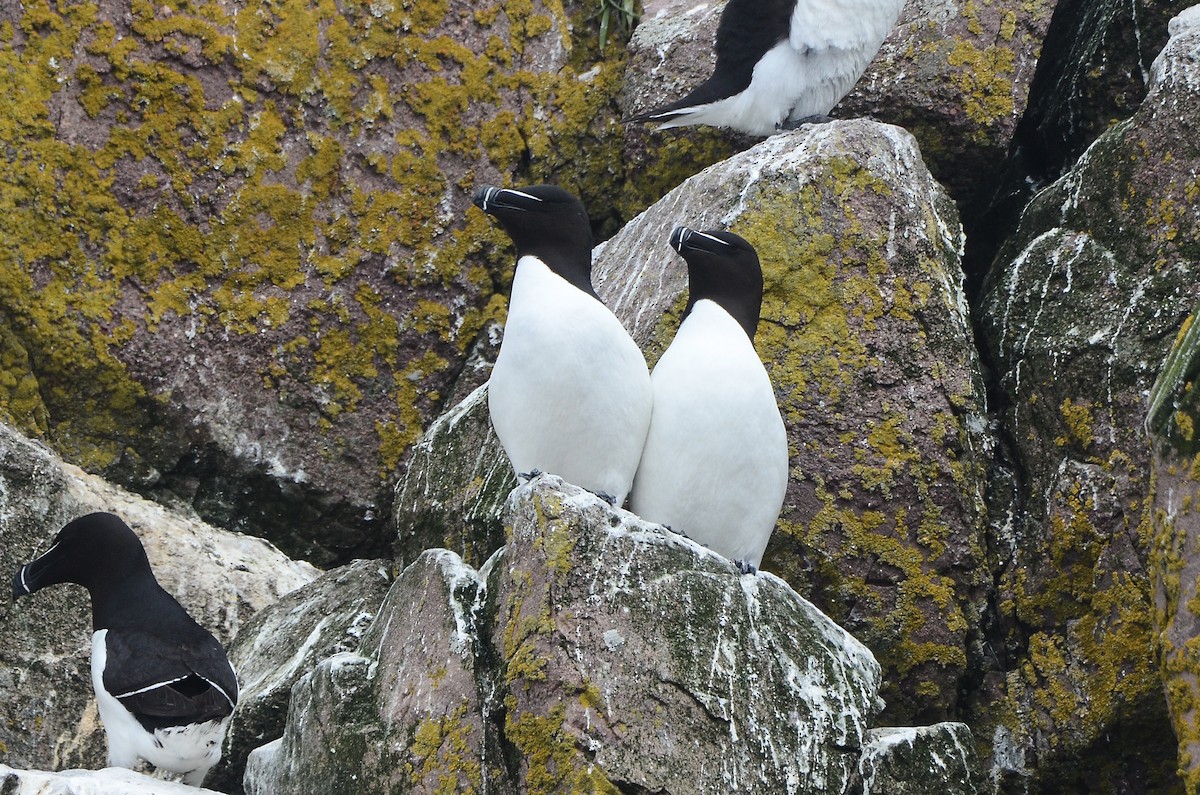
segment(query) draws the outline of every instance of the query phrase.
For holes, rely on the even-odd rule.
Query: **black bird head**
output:
[[[582,202],[569,192],[553,185],[538,185],[524,188],[501,188],[486,186],[477,189],[472,200],[475,205],[498,220],[514,243],[519,258],[527,255],[537,257],[556,273],[590,295],[595,296],[590,277],[593,239],[589,220]]]
[[[62,528],[47,551],[34,560],[20,567],[13,578],[13,599],[28,595],[48,586],[63,583],[74,583],[86,587],[94,596],[108,585],[138,574],[150,574],[150,566],[144,549],[139,539],[121,519],[111,513],[94,513],[73,520]]]
[[[753,247],[743,238],[730,232],[718,230],[698,231],[681,226],[675,228],[670,237],[670,244],[687,262],[689,278],[689,297],[685,317],[698,300],[709,299],[723,307],[743,328],[752,341],[755,335],[759,319],[763,289],[762,272],[758,257]]]

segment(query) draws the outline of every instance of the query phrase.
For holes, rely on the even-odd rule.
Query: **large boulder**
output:
[[[18,567],[44,550],[64,523],[88,512],[103,510],[121,515],[142,539],[157,579],[202,624],[227,645],[255,612],[315,578],[318,573],[310,564],[293,562],[265,541],[220,530],[119,489],[62,462],[47,449],[0,424],[0,573],[10,579]],[[100,767],[106,759],[105,741],[92,694],[90,673],[91,617],[87,592],[76,586],[53,587],[15,603],[0,598],[0,683],[6,696],[0,700],[0,739],[6,764],[29,768]]]
[[[547,780],[558,784],[550,792],[608,787],[667,793],[822,793],[843,791],[855,770],[863,735],[876,713],[880,668],[868,650],[773,575],[742,576],[730,562],[696,544],[608,508],[600,499],[573,487],[558,487],[551,478],[517,490],[509,506],[510,540],[488,578],[487,610],[493,622],[489,643],[499,662],[503,685],[505,737],[523,753],[515,772],[522,793],[544,791]]]
[[[326,573],[262,609],[240,630],[229,649],[230,659],[238,674],[241,693],[228,733],[222,758],[206,779],[206,785],[230,793],[241,792],[246,760],[252,750],[282,736],[292,685],[328,657],[358,649],[392,583],[390,562],[377,560],[361,560]]]
[[[448,550],[432,550],[420,556],[398,576],[356,652],[343,652],[327,658],[294,685],[283,736],[251,753],[243,784],[250,795],[278,793],[329,793],[354,781],[353,790],[365,792],[451,792],[508,791],[502,786],[503,756],[487,718],[491,705],[483,700],[486,693],[479,685],[477,611],[482,585],[477,573]]]
[[[1019,214],[1034,193],[1060,177],[1089,145],[1115,121],[1131,117],[1147,93],[1153,59],[1168,39],[1168,20],[1191,4],[1192,0],[1057,0],[1028,89],[1028,103],[1013,132],[1008,155],[999,170],[989,171],[989,186],[963,214],[970,244],[965,265],[970,287],[977,289],[1003,241],[1015,230]]]
[[[1176,766],[1159,672],[1149,649],[1156,635],[1151,593],[1150,459],[1142,430],[1147,395],[1176,331],[1200,298],[1200,267],[1194,242],[1200,234],[1195,130],[1200,121],[1200,34],[1194,9],[1172,22],[1172,39],[1153,64],[1149,92],[1138,112],[1100,137],[1065,176],[1038,194],[1024,212],[1019,229],[997,257],[984,297],[981,331],[996,367],[1021,500],[993,544],[999,557],[998,602],[1006,640],[995,648],[1007,658],[1008,699],[1003,719],[1044,784],[1095,789],[1114,777],[1127,777],[1142,787],[1167,786]]]
[[[389,552],[385,527],[391,488],[408,451],[437,413],[480,329],[503,309],[492,293],[510,277],[504,239],[480,212],[467,212],[475,183],[555,178],[596,197],[611,197],[609,160],[593,141],[616,87],[617,65],[573,63],[569,19],[558,0],[481,7],[474,2],[381,5],[371,2],[175,6],[101,1],[83,6],[7,3],[0,6],[0,69],[11,78],[0,104],[4,190],[0,192],[0,363],[0,412],[83,468],[162,499],[187,501],[206,521],[269,538],[290,554],[324,565]]]
[[[501,515],[504,503],[517,479],[491,424],[487,401],[487,386],[481,385],[435,421],[415,447],[407,471],[397,484],[391,517],[396,537],[395,556],[399,565],[406,565],[426,549],[437,547],[453,550],[469,565],[478,567],[505,542]]]
[[[364,792],[497,792],[822,793],[843,791],[858,771],[859,751],[876,709],[881,670],[868,650],[771,574],[741,575],[730,562],[682,537],[648,524],[553,476],[544,476],[513,491],[505,511],[508,544],[478,572],[447,550],[429,550],[417,558],[397,579],[358,651],[332,656],[294,686],[284,737],[250,754],[246,792],[328,792],[333,782],[351,780]]]
[[[791,479],[778,526],[763,563],[869,646],[883,665],[888,719],[898,724],[954,719],[960,686],[983,659],[978,638],[990,580],[985,561],[984,469],[992,442],[984,416],[981,378],[962,289],[961,234],[955,207],[924,166],[913,136],[895,127],[857,120],[838,121],[771,138],[691,178],[629,224],[597,252],[594,272],[598,290],[654,361],[672,337],[685,302],[686,266],[666,242],[673,225],[729,228],[755,245],[764,270],[765,293],[756,345],[776,388],[791,450]]]

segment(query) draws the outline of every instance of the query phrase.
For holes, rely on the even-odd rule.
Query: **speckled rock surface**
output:
[[[9,422],[44,439],[72,462],[140,491],[189,502],[207,521],[269,538],[291,554],[323,565],[388,551],[387,505],[400,463],[438,411],[479,330],[503,310],[494,293],[511,275],[491,265],[510,261],[501,238],[468,201],[475,183],[555,177],[571,184],[588,182],[596,195],[609,170],[603,148],[580,149],[606,117],[618,66],[573,63],[568,20],[560,1],[396,4],[315,2],[310,4],[128,3],[98,0],[74,5],[0,4],[0,69],[13,78],[0,106],[4,191],[0,193],[0,361],[19,367],[0,380],[0,409]]]
[[[1168,705],[1179,745],[1180,773],[1189,792],[1200,790],[1200,653],[1197,648],[1200,636],[1200,556],[1194,551],[1200,548],[1200,441],[1196,432],[1200,425],[1200,407],[1196,387],[1200,369],[1200,324],[1194,314],[1186,323],[1151,394],[1152,410],[1147,424],[1152,440],[1152,477],[1154,542],[1151,566],[1156,631]]]
[[[244,784],[249,794],[354,792],[473,793],[485,791],[505,794],[502,754],[490,731],[478,681],[477,601],[483,588],[476,572],[447,550],[429,550],[400,573],[356,653],[339,653],[325,660],[293,687],[284,736],[250,754]]]
[[[1115,120],[1132,116],[1145,96],[1150,78],[1150,65],[1167,40],[1169,20],[1191,4],[1185,0],[1057,0],[1053,23],[1048,30],[1031,91],[1030,101],[1016,134],[1021,170],[1039,187],[1058,177]]]
[[[772,575],[742,576],[728,561],[685,539],[646,523],[553,476],[544,476],[513,491],[506,506],[507,546],[477,573],[448,550],[428,550],[400,575],[356,654],[336,654],[295,686],[283,738],[252,753],[246,776],[247,792],[328,792],[331,781],[353,781],[362,791],[571,793],[586,792],[729,793],[840,793],[855,772],[862,738],[876,709],[880,670],[869,651]]]
[[[395,553],[399,565],[413,561],[425,549],[438,547],[454,550],[470,565],[478,567],[497,549],[504,544],[504,531],[501,516],[504,502],[517,480],[491,425],[487,402],[486,386],[480,386],[433,423],[415,448],[408,469],[397,485],[391,520],[397,536]]]
[[[199,788],[156,778],[120,768],[109,768],[98,770],[66,770],[59,772],[15,769],[0,763],[0,791],[8,795],[216,795],[215,791],[205,788]]]
[[[18,567],[46,549],[56,532],[70,519],[100,509],[120,514],[141,537],[158,581],[226,645],[254,612],[315,578],[319,572],[308,564],[292,562],[264,541],[210,527],[121,490],[62,462],[47,449],[0,424],[0,570],[7,584]],[[14,604],[7,595],[0,602],[0,684],[6,697],[0,700],[0,743],[7,765],[50,769],[104,764],[105,742],[93,700],[89,668],[91,644],[90,608],[86,591],[76,586],[62,586],[46,590]]]
[[[361,560],[326,573],[261,610],[240,631],[229,648],[231,662],[238,673],[241,694],[227,737],[223,757],[206,779],[207,786],[229,793],[241,792],[246,759],[250,751],[283,735],[292,686],[322,661],[335,654],[357,650],[392,582],[389,561]]]
[[[933,791],[932,782],[937,782],[936,792],[940,795],[980,795],[988,791],[980,774],[971,730],[963,723],[941,723],[932,726],[911,728],[878,728],[870,730],[864,739],[863,753],[859,765],[862,795],[926,795]]]
[[[913,138],[899,128],[859,120],[839,121],[774,137],[693,177],[633,221],[597,252],[594,276],[598,290],[654,361],[673,336],[683,304],[686,268],[666,242],[673,225],[729,228],[755,245],[764,269],[765,294],[756,345],[773,381],[790,439],[791,477],[783,512],[763,563],[869,646],[883,665],[887,720],[899,724],[936,722],[953,716],[961,681],[980,662],[977,636],[989,581],[984,554],[984,467],[991,441],[983,416],[983,397],[958,266],[961,236],[954,205],[925,169]]]
[[[876,711],[880,669],[868,650],[773,575],[742,576],[730,562],[691,542],[612,509],[595,496],[548,476],[515,490],[508,507],[509,543],[488,576],[488,611],[493,624],[490,642],[500,663],[505,694],[504,733],[524,756],[516,772],[521,792],[642,791],[669,793],[822,793],[843,791],[855,767],[862,736]]]
[[[1036,0],[1019,4],[996,0],[956,3],[939,0],[909,0],[897,25],[852,93],[833,112],[834,118],[868,117],[905,127],[917,137],[930,169],[958,201],[969,201],[1003,159],[1026,102],[1043,38],[1055,5],[1054,0]],[[711,74],[713,61],[712,42],[723,3],[718,0],[667,0],[649,4],[630,42],[630,62],[621,91],[622,106],[630,115],[678,98]],[[702,154],[730,152],[748,147],[756,140],[727,134],[682,133],[675,129],[649,134],[634,128],[627,133],[627,157],[652,163],[668,158],[693,157],[698,165],[707,165]]]
[[[1005,418],[1024,502],[997,537],[999,605],[1006,636],[1009,726],[1049,786],[1095,787],[1124,775],[1149,792],[1172,781],[1175,763],[1160,676],[1150,649],[1155,631],[1148,564],[1151,548],[1149,456],[1142,426],[1147,407],[1146,396],[1180,324],[1200,300],[1196,240],[1200,233],[1200,155],[1195,146],[1200,119],[1200,37],[1194,12],[1173,25],[1175,34],[1153,66],[1149,95],[1136,114],[1099,138],[1064,177],[1037,195],[1023,215],[1020,228],[998,256],[984,299],[982,332],[1000,374]]]

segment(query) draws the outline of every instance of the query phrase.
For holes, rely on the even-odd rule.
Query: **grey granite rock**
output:
[[[246,758],[253,749],[282,736],[292,685],[331,655],[357,650],[387,593],[392,580],[390,562],[362,560],[331,571],[262,609],[242,628],[229,648],[231,661],[239,675],[241,694],[226,740],[223,757],[205,781],[210,786],[228,792],[241,792]]]

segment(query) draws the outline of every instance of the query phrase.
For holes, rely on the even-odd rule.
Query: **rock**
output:
[[[571,64],[570,22],[557,0],[480,7],[478,3],[289,5],[138,5],[102,0],[85,8],[3,6],[0,58],[22,65],[0,114],[5,141],[0,226],[10,257],[0,279],[1,411],[82,468],[164,501],[184,500],[211,523],[269,538],[290,554],[324,566],[389,552],[387,521],[391,488],[411,446],[437,414],[479,331],[503,310],[495,293],[511,257],[481,213],[467,212],[474,183],[555,179],[583,185],[589,195],[612,196],[610,158],[581,151],[605,122],[618,71],[615,64]]]
[[[991,0],[950,4],[941,0],[909,0],[897,25],[854,90],[834,111],[835,116],[865,116],[906,128],[918,140],[928,168],[961,207],[969,207],[989,192],[1027,105],[1044,38],[1060,0],[1035,0],[1019,3]]]
[[[509,543],[490,571],[487,600],[491,643],[503,676],[505,738],[523,754],[515,772],[521,792],[642,791],[669,793],[822,793],[843,791],[857,760],[862,735],[876,710],[880,670],[869,651],[773,575],[741,576],[732,564],[703,547],[612,509],[593,495],[546,476],[515,491],[508,508]]]
[[[1152,443],[1151,470],[1154,541],[1151,558],[1151,577],[1157,640],[1168,705],[1179,748],[1180,774],[1189,793],[1200,788],[1200,734],[1197,730],[1197,706],[1200,702],[1200,661],[1195,650],[1200,631],[1200,602],[1196,598],[1200,575],[1200,558],[1195,551],[1200,543],[1200,513],[1197,500],[1200,496],[1200,446],[1196,433],[1200,411],[1195,385],[1200,369],[1200,325],[1193,314],[1184,326],[1151,393],[1151,409],[1146,420]]]
[[[859,763],[859,773],[861,777],[862,795],[925,795],[931,791],[931,782],[937,782],[937,792],[943,795],[981,795],[985,791],[980,780],[974,742],[970,729],[963,723],[943,723],[932,726],[911,728],[878,728],[870,730],[864,739],[863,753]]]
[[[99,770],[66,770],[58,772],[49,772],[38,770],[19,770],[0,763],[0,791],[7,795],[218,795],[214,790],[185,785],[120,768],[107,768]]]
[[[363,792],[479,792],[487,786],[488,791],[508,791],[489,784],[503,779],[501,750],[491,735],[477,681],[477,640],[476,613],[482,586],[476,572],[447,550],[431,550],[421,555],[398,576],[357,653],[339,653],[327,659],[294,686],[284,736],[251,753],[244,783],[249,795],[276,793],[326,793],[348,786]]]
[[[246,792],[329,792],[332,782],[353,781],[360,791],[548,793],[591,791],[840,793],[856,769],[862,738],[876,709],[880,670],[869,651],[772,575],[741,576],[731,563],[700,546],[642,521],[551,475],[516,488],[506,506],[509,543],[478,572],[444,549],[424,552],[397,579],[358,651],[331,656],[294,686],[284,737],[250,754]]]
[[[1147,98],[1134,116],[1101,136],[1064,177],[1038,194],[1023,214],[1019,230],[998,255],[984,293],[981,332],[996,367],[1022,499],[1009,526],[997,535],[999,605],[1009,677],[1005,721],[1043,785],[1095,789],[1104,781],[1127,777],[1146,788],[1172,781],[1175,762],[1159,672],[1150,654],[1156,631],[1151,595],[1150,460],[1142,430],[1147,394],[1180,323],[1200,301],[1194,240],[1200,235],[1195,131],[1200,122],[1200,35],[1192,13],[1172,24],[1173,36],[1154,64]]]
[[[357,650],[392,582],[389,562],[362,560],[331,571],[283,597],[254,615],[238,634],[228,651],[238,676],[242,692],[230,726],[222,759],[205,780],[208,786],[228,792],[241,792],[247,756],[252,750],[282,736],[292,687],[301,677],[331,655]]]
[[[10,578],[18,566],[42,552],[67,520],[100,509],[120,514],[141,537],[158,581],[203,625],[226,644],[252,614],[318,575],[311,565],[290,561],[267,542],[211,527],[123,491],[62,462],[47,449],[0,424],[0,526],[4,526],[4,543],[0,545],[0,571]],[[106,746],[92,695],[89,663],[91,646],[90,607],[86,591],[73,585],[45,590],[15,605],[3,598],[0,610],[0,678],[7,696],[0,701],[0,726],[10,727],[3,738],[6,763],[30,768],[97,767],[105,762]]]
[[[775,385],[790,440],[792,474],[784,509],[763,563],[869,646],[883,665],[886,720],[895,724],[926,723],[955,717],[959,688],[971,669],[983,666],[979,635],[990,583],[985,556],[985,468],[993,441],[985,419],[982,383],[958,267],[962,240],[954,205],[924,167],[914,139],[899,128],[858,120],[839,121],[773,137],[691,178],[633,221],[596,251],[594,274],[597,289],[654,362],[674,334],[684,304],[685,266],[666,243],[673,225],[728,228],[753,243],[762,262],[766,292],[756,346]]]
[[[1054,15],[1042,41],[1040,56],[1029,87],[1029,101],[1012,135],[1012,144],[1002,167],[989,180],[990,186],[963,215],[970,243],[966,265],[970,284],[977,288],[1003,241],[1014,231],[1021,211],[1034,192],[1060,177],[1101,133],[1116,121],[1130,117],[1146,95],[1152,60],[1166,42],[1168,19],[1186,7],[1191,0],[1058,0],[1054,5]]]
[[[397,535],[395,552],[398,564],[404,566],[426,549],[438,547],[455,550],[468,565],[479,566],[505,542],[501,515],[504,503],[516,480],[510,464],[491,425],[485,385],[479,387],[432,424],[415,448],[406,475],[398,482],[393,503],[392,522]]]

